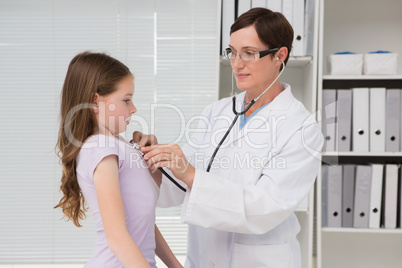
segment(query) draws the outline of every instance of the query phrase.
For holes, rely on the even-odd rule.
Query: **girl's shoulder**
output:
[[[79,179],[87,180],[92,182],[92,176],[94,171],[97,166],[106,156],[113,155],[119,155],[118,141],[112,137],[108,137],[103,135],[94,135],[89,137],[86,141],[82,143],[80,147],[81,147],[76,159],[76,166],[77,174]]]
[[[77,171],[78,171],[84,174],[89,170],[92,175],[93,171],[103,158],[110,155],[116,155],[119,162],[120,162],[126,157],[122,156],[122,146],[119,141],[115,138],[111,136],[99,135],[91,135],[85,142],[81,144],[80,150],[77,156]],[[122,164],[120,163],[119,166]]]
[[[80,153],[87,154],[95,154],[105,152],[117,152],[119,149],[119,140],[111,136],[107,136],[99,134],[95,135],[93,135],[88,138],[82,145],[80,151]]]
[[[101,134],[97,134],[89,137],[85,142],[81,148],[80,153],[82,156],[86,156],[90,158],[96,158],[113,154],[117,155],[120,161],[124,161],[133,154],[139,154],[137,150],[133,148],[133,146],[122,137],[118,135],[116,136],[106,136]]]
[[[141,161],[142,157],[140,153],[135,149],[134,149],[130,143],[126,141],[123,137],[117,136],[93,135],[88,138],[83,144],[77,157],[77,164],[88,164],[91,166],[96,165],[105,157],[109,155],[116,155],[118,159],[119,163],[119,167],[121,167],[132,161],[136,160]]]

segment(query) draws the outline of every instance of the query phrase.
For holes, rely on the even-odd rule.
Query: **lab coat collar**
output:
[[[294,98],[291,92],[291,89],[290,85],[285,83],[281,83],[281,86],[283,90],[279,95],[275,97],[273,101],[267,106],[259,112],[259,114],[265,110],[266,113],[266,111],[275,110],[287,110],[291,104],[291,100],[294,99]],[[237,111],[241,111],[242,107],[245,97],[245,92],[243,92],[237,95],[236,96],[236,109]]]
[[[290,107],[292,100],[294,100],[294,98],[291,92],[291,88],[289,84],[283,83],[281,83],[281,86],[283,90],[279,95],[275,97],[275,99],[266,107],[270,107],[269,110],[288,110],[289,106]]]
[[[294,98],[292,94],[290,85],[285,83],[281,83],[281,88],[282,86],[283,90],[278,96],[277,95],[271,103],[258,112],[258,116],[253,116],[247,124],[252,124],[253,120],[259,123],[253,124],[253,128],[248,128],[247,125],[241,130],[239,130],[239,118],[234,127],[234,131],[231,142],[233,142],[241,138],[247,134],[254,131],[260,127],[268,121],[269,123],[269,116],[272,114],[271,111],[283,111],[287,110],[290,106]],[[241,111],[245,96],[245,91],[236,96],[236,110]],[[263,116],[264,120],[260,120]]]

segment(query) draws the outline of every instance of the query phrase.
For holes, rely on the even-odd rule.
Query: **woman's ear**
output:
[[[277,59],[278,63],[280,59],[280,63],[281,62],[285,61],[288,55],[288,51],[287,47],[284,46],[282,47],[278,50],[276,54]]]

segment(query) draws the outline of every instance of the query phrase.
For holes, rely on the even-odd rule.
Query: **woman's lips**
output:
[[[241,73],[240,74],[236,74],[236,77],[239,79],[243,79],[249,76],[247,75],[249,74],[245,74]]]

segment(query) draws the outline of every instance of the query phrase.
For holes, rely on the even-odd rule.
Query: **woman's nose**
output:
[[[244,61],[241,59],[239,54],[236,54],[235,58],[232,60],[231,61],[231,65],[233,69],[238,69],[243,67],[244,65]]]

